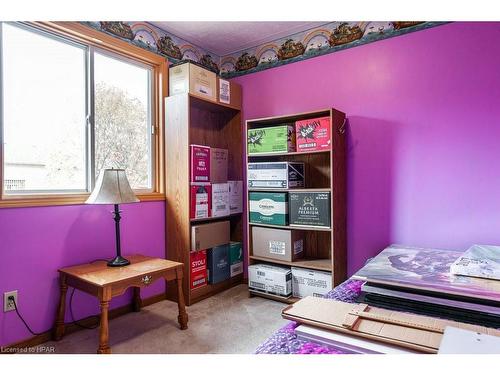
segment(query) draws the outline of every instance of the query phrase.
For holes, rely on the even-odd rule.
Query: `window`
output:
[[[86,47],[74,44],[58,38],[30,31],[24,28],[4,23],[2,30],[2,51],[4,174],[4,193],[60,191],[87,191],[86,168]],[[22,181],[22,183],[12,183],[12,181]]]
[[[2,155],[0,166],[0,207],[28,198],[33,202],[57,196],[59,200],[53,204],[65,203],[64,197],[73,197],[71,203],[83,202],[90,192],[102,168],[124,168],[131,184],[141,199],[162,199],[162,123],[162,102],[165,95],[166,59],[75,23],[0,23],[0,155]]]

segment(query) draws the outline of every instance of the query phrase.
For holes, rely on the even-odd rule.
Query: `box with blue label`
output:
[[[287,193],[275,192],[249,192],[249,218],[251,223],[278,225],[288,225],[288,210]]]
[[[293,188],[305,188],[305,167],[303,162],[257,162],[255,163],[248,163],[247,177],[248,179],[248,188],[280,188],[284,189]]]
[[[257,256],[286,261],[293,261],[302,258],[304,255],[304,245],[305,235],[304,231],[297,230],[277,229],[253,226],[251,229],[252,231],[252,255]]]
[[[233,277],[239,274],[243,274],[243,250],[241,242],[231,241],[229,245],[229,255],[230,273],[230,277]]]
[[[230,278],[229,251],[229,244],[225,244],[223,245],[217,246],[207,250],[207,260],[208,282],[211,284],[215,284],[221,282]]]

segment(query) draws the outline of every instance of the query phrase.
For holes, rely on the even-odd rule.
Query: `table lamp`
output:
[[[130,261],[121,256],[120,237],[120,215],[119,204],[126,203],[134,203],[139,201],[131,188],[124,169],[105,169],[101,171],[95,187],[86,202],[88,204],[114,204],[114,214],[116,238],[116,257],[106,263],[110,267],[119,267],[129,265]]]

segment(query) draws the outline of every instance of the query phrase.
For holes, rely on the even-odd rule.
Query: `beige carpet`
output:
[[[138,313],[130,313],[110,321],[110,344],[113,353],[169,353],[173,354],[188,353],[253,353],[257,346],[275,331],[287,322],[281,318],[281,311],[285,305],[281,303],[259,297],[248,298],[247,285],[240,285],[188,307],[189,329],[182,331],[177,327],[177,304],[166,300],[144,308]],[[47,342],[43,346],[55,346],[55,353],[95,353],[98,345],[98,329],[80,331],[67,335],[59,342]]]

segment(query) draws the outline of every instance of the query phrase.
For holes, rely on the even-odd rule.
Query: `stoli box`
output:
[[[190,253],[190,288],[193,289],[203,286],[207,285],[207,257],[206,250],[201,250],[199,251],[194,251]]]
[[[329,149],[331,148],[331,130],[330,117],[324,117],[304,120],[296,121],[295,125],[296,139],[296,147],[298,152],[313,151]]]
[[[210,147],[206,146],[198,145],[190,145],[190,178],[191,182],[201,182],[210,183]]]

